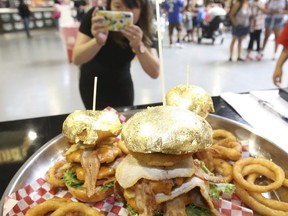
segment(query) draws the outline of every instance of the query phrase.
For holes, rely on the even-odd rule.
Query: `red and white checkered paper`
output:
[[[32,207],[52,198],[58,197],[59,198],[70,198],[77,203],[77,201],[70,193],[67,189],[51,189],[49,183],[48,184],[44,178],[40,178],[35,181],[21,189],[6,197],[3,209],[3,216],[24,216],[27,211]],[[250,209],[245,207],[245,204],[238,198],[236,194],[234,194],[230,197],[223,197],[218,201],[214,202],[215,207],[218,208],[222,216],[253,216],[253,211]],[[124,204],[116,201],[113,195],[102,201],[94,203],[86,203],[96,209],[100,211],[107,216],[113,216],[117,215],[122,216],[128,216],[129,214],[125,208]],[[249,157],[248,142],[243,141],[242,144],[242,157]],[[119,116],[121,122],[124,123],[126,120],[125,116],[119,113],[111,107],[107,107],[106,109],[111,111],[115,111]]]
[[[16,192],[6,197],[4,208],[9,208],[10,203],[12,202],[16,205],[4,216],[24,216],[28,209],[45,201],[55,197],[62,198],[70,198],[74,201],[78,201],[65,189],[51,189],[49,185],[44,178],[39,178],[37,181],[30,184]],[[250,209],[245,207],[245,205],[239,198],[235,193],[231,197],[227,197],[223,196],[220,200],[214,202],[215,207],[218,208],[222,216],[253,216],[253,211]],[[95,203],[87,203],[92,207],[99,210],[103,213],[108,216],[113,216],[117,215],[121,216],[125,216],[129,215],[129,214],[122,203],[116,201],[113,195],[102,201]],[[242,157],[248,157],[249,155],[248,146],[247,142],[242,142]]]
[[[4,205],[8,204],[9,200],[10,199],[19,201],[17,203],[10,212],[4,216],[22,216],[32,207],[52,198],[69,198],[76,202],[78,201],[70,194],[68,190],[64,189],[51,189],[49,183],[47,183],[45,179],[39,178],[37,181],[10,195],[6,201]],[[122,203],[115,201],[114,197],[112,194],[111,196],[102,201],[94,203],[86,203],[96,209],[101,211],[104,214],[108,216],[114,216],[116,215],[127,216],[128,214]]]

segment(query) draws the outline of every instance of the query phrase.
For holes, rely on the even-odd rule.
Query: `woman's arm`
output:
[[[268,14],[271,14],[271,11],[267,9],[268,3],[267,3],[263,6],[257,2],[257,3],[254,4],[262,13],[270,15]]]
[[[131,48],[135,53],[136,54],[143,69],[150,77],[155,79],[159,76],[160,72],[160,65],[157,53],[155,49],[151,48],[147,48],[142,41],[143,35],[143,33],[139,26],[135,25],[131,25],[133,26],[126,27],[125,29],[121,30],[122,34],[129,40],[129,44]]]
[[[96,8],[93,12],[91,19],[91,26],[88,27],[91,28],[91,32],[94,37],[92,38],[80,32],[79,31],[77,37],[73,50],[72,62],[77,65],[79,65],[85,63],[89,61],[99,52],[102,47],[106,43],[108,36],[108,31],[103,21],[104,18],[100,16],[97,16],[98,9]]]
[[[144,53],[140,53],[138,50],[136,53],[138,59],[143,69],[150,77],[155,79],[159,76],[160,72],[160,67],[159,60],[158,56],[157,51],[155,48],[151,48],[149,49],[143,45],[144,50],[143,48],[142,52]]]
[[[99,45],[97,42],[96,38],[91,38],[84,34],[80,32],[79,31],[77,37],[73,50],[72,62],[76,65],[80,65],[89,61],[90,60],[99,52],[102,47],[102,45]]]
[[[238,1],[234,3],[231,9],[229,16],[231,21],[234,26],[237,26],[238,23],[237,22],[236,15],[240,7],[240,2]]]
[[[276,86],[280,86],[282,80],[283,66],[286,61],[287,61],[288,57],[288,48],[283,48],[283,49],[280,56],[279,57],[277,61],[275,69],[273,75],[273,81]]]

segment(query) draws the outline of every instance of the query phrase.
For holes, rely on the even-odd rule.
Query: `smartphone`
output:
[[[124,28],[133,24],[133,14],[132,12],[116,11],[108,11],[100,10],[99,12],[98,10],[98,15],[104,17],[104,23],[108,26],[108,30],[111,31],[118,31]]]

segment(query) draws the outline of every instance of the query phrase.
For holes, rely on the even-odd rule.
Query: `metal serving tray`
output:
[[[46,172],[54,162],[62,158],[62,153],[68,146],[67,139],[60,134],[48,142],[41,148],[30,157],[23,165],[15,175],[10,182],[1,198],[1,203],[0,215],[2,215],[3,209],[4,200],[6,196],[30,184],[36,180],[41,177],[45,177]],[[207,117],[207,120],[211,125],[214,130],[219,128],[228,130],[235,134],[239,140],[247,140],[249,143],[249,151],[252,156],[259,157],[264,157],[273,161],[284,169],[286,176],[288,176],[288,153],[283,150],[273,143],[267,140],[256,134],[253,128],[229,119],[212,114]],[[123,113],[127,118],[131,117],[137,110],[129,111]]]

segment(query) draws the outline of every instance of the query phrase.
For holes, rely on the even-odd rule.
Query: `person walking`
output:
[[[204,0],[192,0],[191,4],[192,6],[193,18],[193,22],[192,35],[194,35],[195,30],[196,32],[197,37],[196,41],[199,42],[201,41],[202,33],[201,23],[202,23],[204,16],[205,9]]]
[[[262,55],[265,49],[269,38],[272,33],[274,33],[275,38],[274,47],[274,52],[271,60],[275,60],[278,47],[277,39],[281,32],[285,23],[285,16],[288,12],[288,5],[287,0],[268,0],[266,6],[263,10],[263,11],[267,13],[267,15],[265,19],[265,34],[263,42],[262,51]]]
[[[257,48],[257,53],[258,53],[255,58],[259,62],[262,58],[262,51],[260,43],[261,43],[261,39],[262,29],[264,29],[265,25],[265,14],[261,11],[259,7],[263,7],[265,3],[261,0],[253,0],[255,1],[250,4],[250,35],[247,52],[246,61],[250,61],[254,59],[251,55],[251,53],[253,49],[254,42],[256,42]]]
[[[241,57],[242,47],[242,42],[244,38],[248,35],[249,31],[249,5],[248,0],[237,0],[233,5],[231,11],[229,15],[232,23],[232,39],[230,45],[230,54],[229,61],[232,61],[233,59],[234,45],[236,41],[238,41],[237,52],[237,61],[241,62],[246,61]]]
[[[181,37],[182,25],[183,20],[182,13],[184,5],[184,1],[182,0],[166,0],[163,5],[163,6],[165,10],[168,14],[168,20],[169,24],[168,29],[170,46],[174,45],[173,44],[173,32],[175,27],[177,31],[177,38],[176,45],[182,47],[180,37]]]
[[[55,25],[58,32],[60,29],[60,27],[59,20],[61,16],[61,4],[59,0],[54,0],[53,10],[52,12],[52,16],[54,20]]]
[[[98,15],[98,8],[92,8],[85,13],[82,19],[79,30],[73,50],[72,60],[74,64],[80,65],[80,76],[79,87],[81,97],[86,109],[92,109],[93,105],[94,78],[97,77],[97,86],[96,109],[103,109],[109,106],[116,108],[126,106],[132,106],[134,101],[134,90],[131,72],[130,73],[131,62],[136,55],[143,69],[151,78],[155,79],[159,76],[160,70],[160,65],[156,47],[153,47],[153,11],[149,0],[107,0],[106,10],[133,12],[133,23],[119,31],[108,31],[103,16]]]
[[[20,0],[19,3],[18,10],[19,14],[22,19],[24,23],[24,27],[27,37],[29,38],[31,37],[30,30],[30,22],[31,12],[28,6],[24,1],[25,0]]]
[[[193,26],[193,20],[192,16],[191,5],[189,4],[188,3],[185,7],[185,9],[183,13],[183,23],[186,30],[186,33],[183,38],[182,41],[185,42],[187,38],[188,43],[189,42],[192,42],[193,38],[192,30]]]

